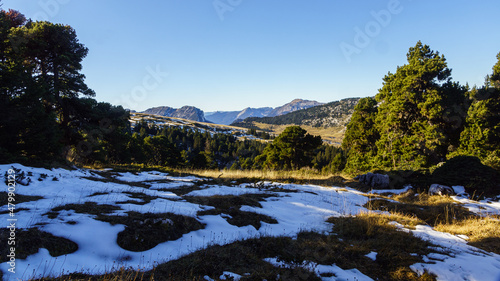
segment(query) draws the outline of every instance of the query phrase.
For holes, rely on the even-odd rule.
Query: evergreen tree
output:
[[[319,147],[322,143],[321,137],[317,136],[312,136],[299,126],[290,126],[285,129],[273,142],[266,147],[263,153],[256,158],[256,162],[261,162],[262,167],[275,170],[278,169],[298,169],[305,166],[311,166],[314,154],[314,150]]]
[[[396,73],[390,73],[383,78],[383,86],[375,97],[379,105],[376,120],[376,127],[381,137],[377,142],[377,163],[383,167],[394,168],[413,169],[434,164],[444,160],[449,142],[446,130],[446,123],[443,117],[446,113],[443,98],[451,91],[455,95],[464,95],[462,90],[451,84],[451,70],[447,66],[444,56],[431,50],[428,46],[418,42],[415,47],[410,48],[407,58],[408,64],[398,67]]]
[[[361,171],[366,171],[371,169],[373,164],[373,158],[377,153],[376,142],[379,138],[379,134],[375,126],[375,121],[377,113],[377,103],[375,99],[370,97],[360,99],[353,112],[350,122],[348,123],[342,144],[342,149],[347,152],[348,156],[346,166],[346,171],[350,172]]]
[[[487,76],[485,84],[482,88],[472,91],[472,104],[468,110],[465,128],[462,133],[460,139],[460,154],[476,156],[483,160],[489,165],[494,167],[500,170],[500,52],[497,56],[498,61],[493,68],[493,75]]]
[[[346,159],[344,153],[341,148],[329,145],[323,145],[314,153],[316,154],[312,162],[314,168],[322,172],[327,173],[337,173],[343,170],[345,166]]]
[[[72,143],[75,133],[69,126],[71,111],[76,99],[81,95],[88,96],[95,96],[94,92],[88,88],[84,81],[85,76],[80,73],[82,67],[81,63],[88,53],[88,49],[78,41],[75,30],[69,26],[60,24],[55,24],[48,22],[35,22],[29,21],[26,25],[18,27],[11,32],[13,41],[22,41],[24,49],[22,54],[25,60],[32,66],[31,75],[37,87],[37,91],[42,94],[42,97],[46,106],[49,111],[55,110],[59,120],[61,128],[64,132],[64,143],[68,144]]]
[[[61,148],[60,139],[61,135],[59,131],[56,114],[50,110],[45,101],[43,92],[34,80],[32,74],[37,67],[26,60],[28,38],[17,36],[16,31],[24,27],[26,20],[24,16],[18,12],[13,10],[6,11],[0,10],[0,16],[0,133],[2,137],[0,141],[0,161],[5,162],[16,160],[37,160],[58,157]]]

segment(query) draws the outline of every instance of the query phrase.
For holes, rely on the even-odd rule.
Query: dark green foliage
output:
[[[249,128],[247,132],[248,135],[252,135],[258,138],[265,139],[265,140],[270,139],[271,139],[271,136],[266,132],[258,131],[254,128]]]
[[[470,195],[474,194],[477,196],[496,196],[500,194],[500,173],[493,168],[483,165],[478,158],[469,156],[458,156],[449,160],[435,170],[432,175],[433,180],[437,183],[450,186],[453,185],[462,185]]]
[[[379,107],[376,122],[380,137],[377,142],[378,152],[378,161],[382,166],[390,168],[416,168],[436,164],[444,159],[443,149],[446,145],[446,137],[442,120],[444,112],[442,102],[444,94],[442,83],[450,83],[451,70],[447,66],[445,58],[437,52],[432,51],[428,46],[418,42],[416,46],[411,48],[407,56],[408,64],[398,68],[395,74],[390,73],[384,77],[384,85],[376,96],[377,102],[381,103]]]
[[[315,149],[319,147],[322,143],[321,137],[308,134],[305,130],[298,126],[290,126],[285,129],[272,143],[267,146],[262,154],[258,156],[255,160],[261,167],[274,170],[287,169],[298,169],[306,166],[310,166],[314,153]]]
[[[452,82],[442,85],[442,97],[441,104],[443,111],[440,122],[442,125],[446,139],[441,151],[439,153],[444,156],[447,153],[456,151],[460,145],[460,135],[463,130],[466,123],[467,112],[470,105],[470,101],[468,97],[468,86],[464,87],[455,82]]]
[[[38,22],[28,21],[18,12],[0,10],[0,133],[3,137],[0,141],[0,161],[5,162],[13,161],[28,162],[43,160],[51,161],[65,158],[81,162],[115,162],[120,158],[124,147],[123,139],[128,127],[128,114],[120,107],[114,107],[106,103],[98,103],[89,97],[96,95],[84,82],[85,76],[79,72],[82,70],[82,62],[89,50],[78,41],[75,30],[69,26],[42,21]],[[83,99],[79,96],[88,97]]]
[[[377,103],[375,99],[368,97],[360,99],[354,110],[354,112],[348,125],[347,126],[342,145],[342,149],[347,152],[348,156],[346,167],[346,171],[352,172],[357,171],[367,171],[372,169],[372,159],[377,153],[376,142],[379,138],[379,133],[375,127],[375,120],[377,112]]]
[[[374,168],[412,170],[431,166],[445,160],[448,152],[456,150],[459,144],[457,140],[458,136],[462,130],[468,105],[465,93],[467,89],[451,81],[451,70],[447,66],[444,56],[432,50],[428,46],[418,42],[415,47],[410,48],[407,57],[408,64],[398,67],[396,72],[385,75],[383,86],[375,98],[376,102],[370,98],[365,99],[355,110],[351,122],[348,126],[343,146],[344,150],[350,148],[346,172],[366,171]]]
[[[476,156],[498,170],[500,170],[500,52],[497,56],[498,61],[493,68],[493,74],[487,77],[485,85],[479,89],[474,89],[471,94],[472,103],[467,113],[466,124],[460,138],[460,145],[459,154],[463,154]]]
[[[68,125],[72,133],[72,143],[76,144],[71,154],[75,161],[89,164],[104,163],[120,163],[128,160],[130,156],[126,150],[127,142],[130,138],[130,133],[129,112],[125,110],[120,106],[114,106],[108,103],[99,102],[90,98],[83,98],[79,99],[73,99],[66,104],[70,110]]]
[[[212,134],[188,128],[170,127],[161,127],[142,121],[135,126],[127,147],[130,154],[130,161],[137,163],[175,167],[198,168],[225,168],[244,169],[251,168],[254,158],[261,153],[266,145],[262,142],[251,140],[238,141],[234,136],[228,134],[220,133]]]
[[[338,173],[344,169],[346,161],[344,151],[340,148],[333,146],[327,145],[323,145],[318,149],[316,150],[315,155],[312,161],[313,167],[318,170],[327,173]]]
[[[347,126],[347,130],[343,140],[342,147],[345,150],[353,150],[359,153],[376,152],[375,142],[379,137],[378,133],[375,128],[375,118],[377,113],[376,100],[370,97],[360,99],[354,110],[351,120]]]

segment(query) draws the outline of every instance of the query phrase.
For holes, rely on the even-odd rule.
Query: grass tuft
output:
[[[457,235],[465,235],[469,237],[468,241],[470,245],[484,250],[490,252],[500,254],[500,222],[497,218],[485,217],[486,218],[478,217],[470,217],[472,218],[465,219],[461,221],[450,224],[438,224],[435,228],[437,231],[446,232]]]
[[[420,220],[431,226],[433,226],[444,223],[448,224],[464,220],[476,215],[460,205],[452,199],[448,197],[438,196],[430,196],[424,193],[422,193],[416,196],[410,192],[404,194],[391,197],[394,200],[378,199],[373,199],[364,205],[364,207],[370,210],[375,210],[386,211],[395,214],[402,214],[408,216],[414,216]]]

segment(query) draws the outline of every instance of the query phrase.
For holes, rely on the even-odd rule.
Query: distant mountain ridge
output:
[[[277,125],[305,125],[315,127],[345,127],[349,121],[354,109],[360,98],[348,98],[342,100],[316,106],[291,112],[286,114],[272,117],[267,117],[257,118],[253,117],[233,123],[234,126],[252,128],[254,127],[254,122]]]
[[[209,122],[217,124],[229,125],[235,122],[243,120],[247,118],[251,118],[274,117],[309,108],[322,105],[324,104],[316,101],[298,99],[294,99],[294,100],[282,106],[274,108],[270,107],[254,108],[248,107],[240,111],[223,111],[211,112],[206,114],[200,109],[193,106],[184,106],[178,109],[167,106],[162,106],[150,108],[141,113],[158,115],[168,117],[182,118],[194,121],[203,122]]]
[[[151,114],[169,117],[182,118],[194,121],[203,122],[207,122],[204,113],[201,109],[191,106],[184,106],[178,109],[166,106],[162,106],[158,107],[150,108],[142,112],[146,114]]]
[[[222,124],[229,125],[235,122],[241,121],[247,118],[254,118],[271,117],[278,116],[299,110],[305,109],[317,106],[322,105],[320,102],[300,99],[294,99],[294,100],[282,106],[274,108],[269,107],[257,108],[252,108],[248,107],[240,111],[219,111],[211,113],[207,113],[206,119],[211,122],[218,124]]]
[[[258,108],[252,108],[248,107],[240,111],[219,111],[211,113],[207,113],[206,117],[208,121],[218,124],[228,125],[238,120],[242,120],[249,117],[263,117],[267,116],[274,109],[270,107]]]
[[[317,106],[324,104],[316,101],[305,100],[299,99],[295,99],[292,101],[282,106],[276,108],[270,112],[267,116],[268,117],[273,117],[282,115],[290,113],[295,111],[309,108]]]

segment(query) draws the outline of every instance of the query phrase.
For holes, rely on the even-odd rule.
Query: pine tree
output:
[[[256,163],[261,163],[262,167],[274,170],[283,169],[298,169],[305,166],[311,166],[313,157],[314,150],[319,147],[322,143],[321,137],[308,134],[307,131],[298,126],[290,126],[285,129],[276,139],[265,148],[263,153],[256,158]]]
[[[446,133],[446,122],[442,119],[445,114],[444,97],[448,92],[451,86],[451,72],[444,57],[419,41],[415,47],[410,48],[407,58],[408,64],[398,67],[396,73],[390,73],[383,78],[383,86],[375,98],[379,104],[376,125],[380,138],[377,142],[377,163],[383,167],[393,168],[413,169],[434,164],[444,160],[447,146],[449,142]]]
[[[346,166],[346,172],[365,171],[370,170],[373,165],[373,158],[377,153],[376,142],[379,138],[379,134],[375,126],[375,122],[377,113],[377,104],[376,100],[370,97],[360,99],[354,110],[349,123],[347,126],[342,145],[342,149],[347,152],[348,156]]]
[[[495,168],[500,169],[500,52],[497,56],[498,61],[493,68],[493,75],[487,76],[485,84],[482,88],[472,91],[472,104],[468,110],[465,128],[462,133],[460,139],[460,148],[459,153],[469,155],[476,156]]]
[[[33,79],[32,74],[36,66],[26,61],[26,56],[28,38],[16,36],[16,31],[25,26],[26,18],[20,13],[13,10],[6,11],[0,10],[0,133],[2,137],[0,141],[0,161],[5,162],[24,158],[24,160],[36,160],[52,158],[57,158],[62,146],[60,142],[61,135],[59,131],[56,114],[50,111],[45,102],[43,91]]]

